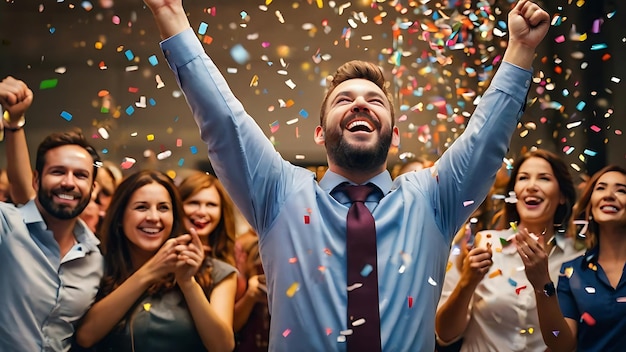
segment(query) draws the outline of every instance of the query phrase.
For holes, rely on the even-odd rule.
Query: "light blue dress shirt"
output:
[[[76,324],[93,302],[103,274],[103,259],[98,248],[99,241],[80,219],[75,226],[74,232],[77,242],[65,256],[61,258],[58,244],[47,227],[33,200],[18,208],[0,201],[0,351],[69,351]]]
[[[343,351],[347,348],[340,334],[347,329],[346,249],[345,244],[347,206],[330,195],[331,190],[346,179],[328,170],[318,185],[313,172],[293,165],[283,159],[231,91],[220,72],[207,55],[192,30],[188,30],[162,42],[161,46],[193,112],[203,140],[207,145],[212,166],[241,211],[260,236],[260,251],[267,278],[271,316],[270,351]],[[379,290],[382,343],[384,351],[434,351],[434,319],[452,238],[464,221],[483,200],[494,180],[522,112],[532,73],[504,62],[477,107],[466,130],[432,168],[404,175],[393,182],[387,170],[370,180],[380,188],[384,196],[373,209],[377,231]]]

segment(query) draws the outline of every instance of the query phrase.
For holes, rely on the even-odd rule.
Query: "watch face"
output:
[[[554,285],[551,281],[550,283],[547,283],[544,287],[544,292],[546,296],[551,297],[555,294],[556,290]]]

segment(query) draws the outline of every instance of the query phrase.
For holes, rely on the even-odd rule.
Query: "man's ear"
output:
[[[399,128],[396,126],[394,126],[392,132],[392,141],[391,145],[395,147],[398,147],[400,144],[400,137]]]
[[[35,170],[33,171],[32,184],[33,191],[34,189],[36,194],[37,193],[39,189],[39,177],[40,177],[39,173]]]
[[[316,144],[321,145],[325,145],[325,134],[323,129],[321,126],[317,126],[314,133],[314,140]]]

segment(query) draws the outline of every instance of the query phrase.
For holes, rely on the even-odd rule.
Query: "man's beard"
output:
[[[385,164],[391,144],[392,135],[391,131],[388,133],[381,133],[379,143],[371,148],[358,148],[346,142],[342,135],[330,133],[326,133],[326,146],[329,159],[342,168],[358,171],[365,171],[374,170]]]
[[[54,201],[49,190],[43,188],[40,181],[39,185],[39,189],[37,195],[39,202],[46,212],[55,217],[63,220],[67,220],[75,218],[80,215],[89,203],[90,199],[89,197],[82,197],[76,207],[72,208],[65,206],[60,206],[54,202]]]

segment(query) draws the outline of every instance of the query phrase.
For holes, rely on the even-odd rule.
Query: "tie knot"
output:
[[[345,193],[349,197],[352,202],[365,202],[368,196],[378,188],[374,184],[370,183],[363,185],[352,185],[345,183],[346,184],[339,185],[336,189]]]

